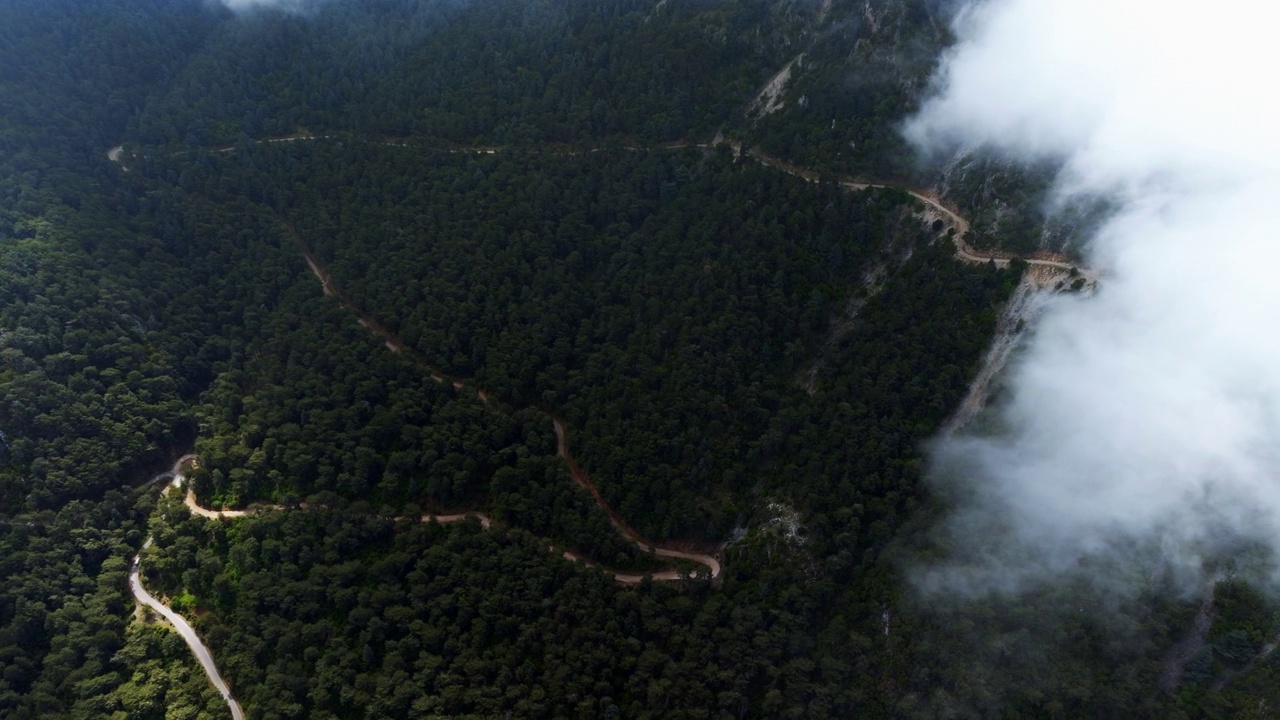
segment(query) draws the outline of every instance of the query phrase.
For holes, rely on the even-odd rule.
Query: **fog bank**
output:
[[[301,12],[307,4],[307,0],[221,0],[222,3],[232,10],[238,12],[248,11],[259,8],[269,8],[291,12]]]
[[[1011,372],[996,437],[960,436],[941,441],[934,451],[934,481],[958,506],[943,532],[954,554],[949,563],[918,570],[916,579],[925,590],[1014,591],[1079,568],[1117,567],[1116,559],[1142,557],[1138,577],[1157,567],[1176,572],[1185,587],[1194,586],[1207,559],[1249,541],[1280,544],[1280,335],[1274,329],[1280,316],[1280,180],[1280,134],[1275,131],[1277,46],[1269,36],[1277,10],[1238,0],[1207,6],[1143,0],[992,0],[967,6],[956,18],[958,42],[935,76],[934,94],[904,131],[926,153],[985,147],[1032,161],[1056,158],[1063,163],[1057,191],[1059,201],[1102,195],[1116,199],[1118,210],[1087,246],[1088,264],[1104,273],[1099,293],[1089,298],[1059,298],[1052,303]]]

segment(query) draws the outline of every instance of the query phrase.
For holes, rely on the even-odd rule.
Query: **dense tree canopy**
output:
[[[804,182],[712,140],[724,136],[823,171],[902,179],[917,171],[895,132],[948,36],[937,2],[378,0],[235,13],[197,0],[0,0],[0,150],[0,654],[0,716],[227,718],[227,709],[179,639],[136,609],[124,578],[142,543],[145,583],[198,627],[251,717],[1230,717],[1276,702],[1275,601],[1243,566],[1222,572],[1211,598],[1180,597],[1159,577],[1119,604],[1070,583],[1005,600],[920,602],[903,575],[904,560],[948,553],[928,531],[949,509],[926,489],[924,445],[964,395],[1021,269],[957,263],[949,238],[903,190],[847,191],[831,181]],[[977,243],[1031,248],[1045,235],[1030,207],[1042,183],[977,161],[950,189],[975,220]],[[568,549],[606,568],[645,572],[671,567],[618,532],[615,520],[651,540],[718,553],[722,576],[621,586],[608,573],[563,559]],[[190,480],[203,505],[262,508],[233,522],[191,516],[177,494],[139,485],[192,449],[201,458]],[[776,113],[752,102],[768,78],[796,60]],[[603,500],[576,484],[557,448],[553,419]],[[422,513],[483,511],[495,524],[418,522]],[[327,269],[338,294],[326,297],[303,252]]]

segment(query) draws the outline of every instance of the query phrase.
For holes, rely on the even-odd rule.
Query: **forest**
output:
[[[0,717],[229,718],[227,707],[179,638],[133,601],[125,578],[138,552],[146,586],[196,626],[249,718],[1239,717],[1277,703],[1276,604],[1243,561],[1204,598],[1177,595],[1158,578],[1116,607],[1086,584],[1036,590],[1017,597],[923,601],[910,587],[907,566],[949,552],[931,531],[951,509],[929,484],[927,445],[964,396],[1023,268],[957,262],[946,228],[922,221],[920,202],[899,188],[848,192],[835,173],[929,185],[895,130],[950,37],[938,2],[752,2],[331,0],[300,12],[262,7],[238,13],[200,0],[3,0],[0,4],[0,118]],[[619,520],[650,543],[716,554],[722,575],[620,585],[610,572],[653,573],[673,566],[619,532]],[[188,451],[199,457],[189,480],[202,506],[261,510],[231,521],[200,517],[147,481]],[[1005,174],[979,191],[959,182],[956,205],[978,218],[1004,203],[1032,207],[1038,180]],[[982,245],[1023,249],[1046,232],[1029,209],[1015,222],[975,223]],[[801,54],[782,109],[764,114],[753,101],[766,81]],[[812,183],[761,164],[718,139],[775,154],[819,173]],[[601,499],[576,482],[557,446],[554,420]],[[419,515],[472,511],[496,522],[421,523]],[[330,296],[307,264],[308,252],[339,289]]]

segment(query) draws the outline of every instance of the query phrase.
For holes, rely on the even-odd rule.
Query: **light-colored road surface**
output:
[[[219,673],[210,652],[188,622],[153,596],[142,586],[140,571],[141,552],[134,557],[129,578],[129,587],[136,600],[157,612],[169,622],[188,645],[211,682],[228,704],[233,720],[244,720],[244,714],[238,703],[232,696],[229,688]],[[172,470],[158,475],[145,484],[150,485],[166,479],[172,479],[172,485],[166,486],[166,491],[171,487],[180,485],[182,481],[182,467],[188,462],[194,460],[195,456],[190,454],[182,457],[174,465]],[[152,545],[152,537],[144,541],[143,552]]]
[[[174,628],[188,645],[213,685],[227,702],[234,720],[244,720],[244,713],[236,700],[231,696],[229,688],[220,675],[209,651],[186,620],[163,604],[145,590],[140,582],[140,556],[135,556],[129,579],[130,589],[136,599],[164,617]],[[150,546],[152,540],[148,539],[143,549]]]
[[[137,601],[158,613],[170,623],[188,645],[212,684],[226,701],[234,720],[244,720],[245,716],[241,707],[231,694],[229,687],[219,673],[210,651],[187,621],[145,590],[141,582],[141,552],[134,557],[129,578],[130,590]],[[200,506],[193,491],[188,487],[183,504],[193,513],[206,518],[220,520],[246,516],[264,510],[282,510],[281,506],[263,506],[254,510],[212,510]],[[178,459],[171,470],[157,475],[145,483],[144,487],[168,480],[165,490],[182,489],[185,479],[181,468],[197,458],[193,453]],[[683,579],[683,574],[674,569],[646,574],[622,573],[600,568],[622,584],[636,584],[648,577],[655,581],[676,581]],[[663,548],[653,548],[656,555],[695,561],[708,566],[712,579],[720,574],[720,566],[717,560],[710,556]],[[435,522],[446,524],[464,521],[471,517],[477,518],[484,529],[489,530],[494,524],[492,519],[481,513],[442,514],[425,514],[417,518],[422,522]],[[563,551],[561,556],[572,562],[582,562],[588,567],[599,567],[594,563],[568,551]],[[651,548],[632,534],[624,524],[618,528],[646,552]],[[557,434],[561,451],[567,454],[563,439],[563,427],[556,421]],[[143,545],[143,552],[153,544],[150,536]],[[548,547],[553,552],[559,551],[553,546]],[[486,401],[488,395],[481,393]]]
[[[192,514],[210,519],[221,520],[244,517],[264,511],[278,511],[288,509],[283,505],[260,505],[253,509],[241,510],[211,509],[200,506],[193,490],[188,489],[185,496],[184,504]],[[479,512],[453,514],[429,514],[418,516],[418,520],[425,523],[433,521],[443,524],[447,524],[464,521],[471,517],[477,518],[484,529],[490,529],[493,523],[492,519]],[[172,483],[176,487],[180,486],[183,478],[179,477]],[[405,516],[395,516],[394,520],[404,520]],[[307,503],[302,503],[298,507],[303,509],[307,508]]]

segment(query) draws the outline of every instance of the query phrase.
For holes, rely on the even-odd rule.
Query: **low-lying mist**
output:
[[[1055,203],[1106,197],[1116,209],[1085,248],[1087,264],[1103,273],[1099,291],[1091,297],[1060,296],[1051,303],[1010,372],[994,435],[960,435],[938,441],[933,454],[935,483],[955,508],[942,531],[951,559],[914,571],[924,591],[1017,593],[1064,575],[1086,570],[1100,584],[1130,589],[1157,570],[1188,592],[1212,575],[1211,561],[1247,547],[1275,548],[1280,541],[1280,262],[1280,134],[1276,128],[1274,7],[1236,0],[1207,5],[1142,0],[991,0],[969,5],[956,16],[957,44],[945,57],[935,77],[934,94],[904,129],[909,139],[929,154],[981,148],[1035,162],[1060,161]]]
[[[295,13],[301,12],[305,9],[310,9],[316,4],[315,0],[220,0],[224,5],[235,12],[245,12],[263,8],[267,8]]]

